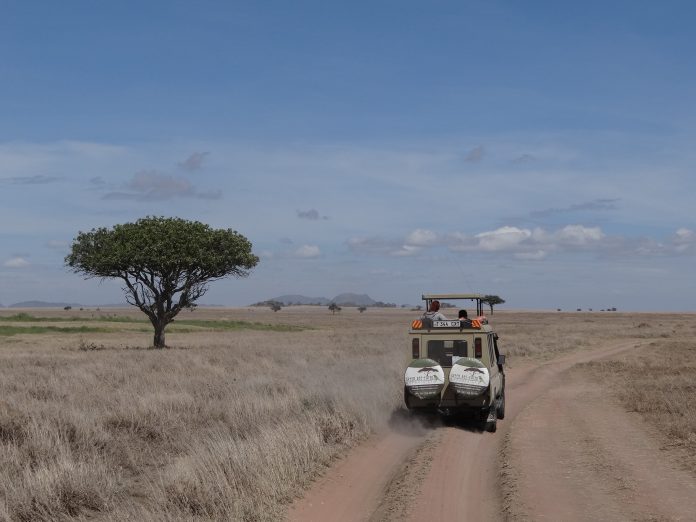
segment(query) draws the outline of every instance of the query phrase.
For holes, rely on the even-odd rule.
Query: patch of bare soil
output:
[[[542,464],[521,468],[516,464],[512,470],[508,465],[504,481],[500,478],[501,454],[505,439],[511,440],[512,453],[516,455],[518,446],[514,420],[528,406],[551,389],[563,385],[564,372],[576,364],[610,356],[635,347],[635,341],[627,341],[589,351],[578,352],[535,366],[518,367],[508,372],[506,419],[499,422],[497,434],[484,433],[465,423],[450,425],[432,424],[426,427],[426,433],[409,438],[399,431],[385,433],[348,455],[332,469],[300,500],[291,509],[289,520],[297,521],[330,520],[336,521],[393,520],[499,520],[506,515],[503,504],[508,505],[507,516],[523,518],[528,514],[537,521],[536,511],[509,509],[510,503],[518,500],[526,506],[524,484],[543,495],[544,488],[537,487],[548,471]],[[536,441],[539,456],[543,457],[545,448],[556,440],[554,430],[536,430],[543,438]],[[545,408],[534,408],[539,415],[544,418]],[[407,485],[400,495],[395,493],[401,485]],[[554,463],[555,456],[551,456],[547,463]],[[566,520],[552,517],[547,520]],[[533,497],[528,504],[535,505]],[[435,433],[428,437],[427,430]]]
[[[377,510],[383,497],[383,493],[400,474],[402,462],[407,461],[414,451],[427,440],[428,433],[414,425],[412,433],[401,430],[392,432],[386,436],[374,438],[357,448],[346,458],[337,463],[324,478],[316,483],[302,500],[295,503],[289,514],[288,520],[300,522],[321,522],[330,520],[336,522],[355,520],[368,520]],[[392,510],[392,506],[382,503],[383,513]]]
[[[649,428],[633,413],[627,412],[612,399],[607,387],[587,380],[578,372],[570,372],[565,383],[550,390],[527,407],[514,421],[506,448],[508,461],[509,493],[506,503],[507,512],[513,520],[562,520],[566,521],[625,520],[694,520],[696,512],[696,482],[688,472],[678,469],[660,450],[660,445]]]

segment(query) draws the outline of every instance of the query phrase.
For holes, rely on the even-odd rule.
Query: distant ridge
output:
[[[276,297],[257,303],[251,306],[264,306],[272,302],[276,302],[280,303],[284,306],[297,305],[329,305],[331,302],[341,306],[394,306],[396,305],[376,301],[366,294],[346,293],[342,293],[331,299],[323,297],[309,297],[297,294],[283,295]]]
[[[78,303],[49,302],[39,301],[34,300],[32,301],[25,301],[16,303],[9,305],[9,308],[56,308],[58,307],[63,308],[67,306],[76,307],[82,306]]]
[[[31,300],[11,304],[6,307],[11,308],[64,308],[67,306],[74,308],[126,308],[132,306],[126,303],[114,304],[86,305],[78,303],[52,302],[48,302],[36,300]],[[4,307],[1,304],[0,307]]]
[[[339,305],[371,306],[376,304],[377,302],[371,298],[366,294],[343,293],[336,296],[332,301]]]
[[[270,301],[276,301],[282,304],[287,306],[292,305],[308,305],[312,304],[327,305],[331,302],[329,299],[322,297],[309,297],[301,295],[295,294],[290,294],[288,295],[284,295],[267,300]]]

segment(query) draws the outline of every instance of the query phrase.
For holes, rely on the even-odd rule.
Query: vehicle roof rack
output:
[[[482,301],[485,297],[485,294],[463,293],[453,293],[451,294],[422,294],[422,298],[426,303],[426,310],[430,310],[431,303],[435,300],[472,300],[476,302],[476,316],[483,316],[483,305]]]

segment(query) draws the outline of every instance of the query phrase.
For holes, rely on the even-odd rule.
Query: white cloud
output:
[[[676,251],[681,254],[686,252],[692,249],[696,246],[696,232],[686,228],[681,227],[677,230],[673,238],[674,247]]]
[[[319,257],[321,253],[319,247],[314,245],[303,245],[294,251],[294,256],[301,258],[314,258]]]
[[[679,228],[675,233],[677,241],[689,242],[696,241],[696,232],[686,228]]]
[[[23,268],[28,266],[31,264],[27,260],[22,257],[15,257],[3,262],[3,266],[7,268]]]
[[[401,257],[406,256],[412,256],[420,253],[423,249],[422,247],[405,244],[399,248],[390,252],[390,255]]]
[[[429,230],[420,229],[416,229],[407,236],[405,243],[411,246],[431,246],[435,244],[439,241],[439,237],[437,233]]]
[[[525,252],[519,252],[514,254],[514,257],[521,260],[541,260],[547,257],[547,252],[543,250],[535,250],[537,251]]]
[[[511,250],[532,236],[532,232],[528,229],[522,229],[510,226],[505,226],[495,230],[486,232],[479,233],[475,237],[478,241],[478,250],[489,251]]]
[[[606,236],[599,227],[587,227],[580,225],[568,225],[556,231],[549,231],[542,228],[529,229],[512,226],[504,226],[494,230],[482,232],[470,237],[459,233],[451,234],[449,246],[452,251],[473,252],[509,252],[519,259],[541,259],[545,257],[552,251],[574,248],[585,248],[589,249],[603,240]]]
[[[665,243],[646,239],[641,240],[622,237],[607,237],[600,227],[590,227],[578,224],[570,224],[555,230],[547,230],[539,227],[532,229],[509,225],[471,235],[460,232],[438,233],[425,229],[416,229],[409,233],[403,240],[374,237],[370,238],[353,238],[348,241],[349,248],[355,252],[398,257],[415,256],[437,247],[445,247],[451,251],[472,254],[500,253],[524,260],[543,260],[553,253],[570,252],[591,252],[596,254],[619,255],[649,255],[674,253],[683,251],[696,245],[696,234],[687,229],[680,229],[674,237],[672,247]]]
[[[602,240],[605,236],[599,227],[585,227],[581,225],[567,225],[556,233],[555,236],[559,242],[571,245],[585,245],[589,243]]]

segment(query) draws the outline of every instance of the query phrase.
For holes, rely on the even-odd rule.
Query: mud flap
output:
[[[488,413],[485,417],[485,422],[484,420],[483,427],[484,431],[494,433],[497,429],[497,409],[494,402],[489,409]]]

